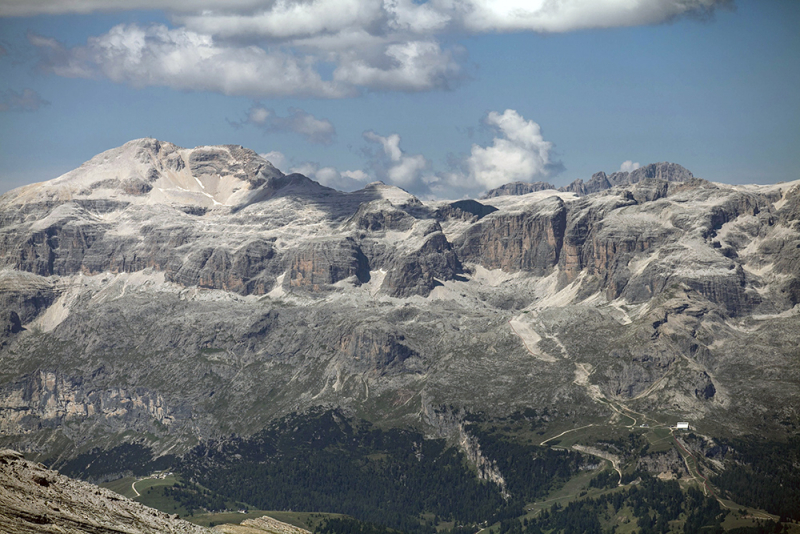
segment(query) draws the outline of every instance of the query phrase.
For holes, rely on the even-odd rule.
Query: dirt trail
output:
[[[593,426],[596,426],[593,424],[589,424],[584,426],[564,431],[557,435],[552,437],[545,440],[540,443],[540,446],[544,446],[546,443],[562,436],[568,433],[576,431],[581,429],[586,428]]]

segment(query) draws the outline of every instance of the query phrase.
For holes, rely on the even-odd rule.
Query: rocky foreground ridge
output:
[[[545,184],[510,184],[480,200],[423,202],[400,189],[375,182],[352,194],[332,190],[298,174],[285,175],[251,150],[233,146],[184,148],[145,138],[101,154],[63,177],[14,190],[0,198],[0,430],[4,442],[48,457],[95,445],[107,446],[136,437],[157,451],[177,453],[208,437],[256,431],[276,416],[318,405],[343,407],[367,419],[421,425],[434,433],[445,433],[440,407],[502,413],[530,407],[552,407],[576,419],[608,412],[605,400],[616,399],[640,411],[694,421],[699,427],[725,434],[745,431],[784,432],[800,423],[799,315],[800,289],[800,181],[759,187],[707,183],[676,164],[657,164],[556,190]]]
[[[109,490],[64,476],[41,465],[24,459],[20,453],[8,449],[0,451],[0,531],[9,534],[80,533],[111,534],[125,533],[132,534],[208,534],[212,531],[158,511],[128,499]]]
[[[24,459],[23,455],[10,449],[0,450],[0,531],[6,534],[41,534],[48,533],[71,534],[213,534],[311,534],[308,530],[282,522],[267,516],[244,520],[239,524],[222,524],[210,529],[199,526],[136,502],[105,488],[64,476],[37,463]]]

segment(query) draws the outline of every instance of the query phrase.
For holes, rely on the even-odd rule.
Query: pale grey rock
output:
[[[80,534],[88,532],[99,534],[116,534],[122,532],[130,534],[192,534],[211,533],[209,529],[192,524],[128,499],[109,490],[84,482],[68,478],[39,464],[26,460],[18,451],[0,450],[0,531],[10,534],[36,534],[57,533]]]
[[[368,260],[352,238],[338,239],[333,239],[322,239],[305,242],[292,252],[287,271],[283,283],[284,288],[296,288],[314,291],[318,291],[347,278],[354,277],[361,283],[368,282],[370,277]]]
[[[484,199],[494,198],[495,197],[509,195],[523,195],[534,192],[548,190],[555,190],[556,188],[551,184],[544,182],[517,182],[512,182],[486,192],[482,197]]]
[[[559,189],[565,191],[574,193],[580,196],[599,192],[608,189],[614,185],[608,178],[604,172],[599,172],[594,174],[588,182],[584,184],[583,180],[579,179],[564,187]]]
[[[352,194],[335,191],[297,174],[286,176],[251,151],[231,146],[186,149],[153,140],[138,140],[100,155],[57,180],[16,190],[0,197],[0,306],[6,313],[0,359],[0,443],[18,446],[45,459],[80,447],[109,446],[138,434],[155,453],[181,453],[198,440],[256,432],[278,416],[315,406],[336,406],[372,420],[423,426],[438,435],[449,423],[430,414],[442,406],[501,415],[533,406],[576,420],[611,415],[596,395],[625,402],[638,411],[689,419],[724,436],[758,427],[765,432],[783,432],[774,421],[800,418],[788,407],[800,405],[800,316],[794,307],[800,300],[800,186],[796,183],[761,186],[732,186],[703,182],[675,164],[655,164],[630,173],[601,174],[571,191],[533,191],[523,195],[499,195],[482,201],[424,202],[398,188],[375,182]]]
[[[442,231],[438,222],[434,222],[428,225],[420,225],[416,233],[421,234],[422,245],[399,257],[388,266],[388,271],[381,285],[381,291],[392,296],[400,298],[415,295],[427,296],[434,287],[444,281],[455,279],[458,274],[462,272],[462,266],[456,254]]]
[[[488,269],[502,269],[508,271],[524,270],[543,276],[559,263],[567,221],[567,209],[565,203],[558,197],[552,196],[522,212],[505,213],[501,210],[490,214],[465,231],[454,243],[459,256],[463,261],[479,263]]]
[[[361,204],[356,212],[348,223],[354,229],[372,232],[377,232],[389,230],[396,231],[408,231],[414,226],[415,218],[402,209],[396,206],[387,200],[383,199]]]
[[[604,191],[613,187],[636,184],[645,180],[654,180],[668,182],[692,183],[703,182],[694,177],[690,171],[675,163],[664,162],[650,164],[630,172],[616,172],[609,175],[601,171],[594,174],[588,182],[578,179],[565,186],[558,188],[546,182],[512,182],[489,191],[481,198],[488,199],[508,195],[524,195],[534,192],[552,189],[564,192],[572,192],[579,196],[583,196]]]
[[[497,210],[495,207],[483,204],[471,199],[466,199],[443,205],[436,210],[435,215],[438,219],[451,219],[453,218],[473,222]]]

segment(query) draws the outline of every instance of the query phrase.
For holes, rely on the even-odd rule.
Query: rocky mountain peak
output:
[[[4,203],[14,204],[41,203],[58,203],[79,200],[134,204],[161,204],[180,205],[208,208],[243,205],[263,196],[261,189],[268,188],[284,175],[269,162],[251,150],[236,145],[214,146],[201,146],[189,150],[150,137],[131,141],[121,146],[101,153],[74,170],[52,180],[16,189],[5,196]]]

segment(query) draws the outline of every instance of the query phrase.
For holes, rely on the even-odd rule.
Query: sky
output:
[[[377,180],[397,185],[423,198],[464,198],[513,181],[545,181],[560,186],[602,170],[609,173],[661,161],[680,163],[702,179],[730,183],[772,183],[800,178],[800,0],[0,0],[0,194],[21,185],[55,178],[101,152],[145,136],[186,146],[238,144],[262,154],[284,173],[300,172],[330,187],[351,191]]]

